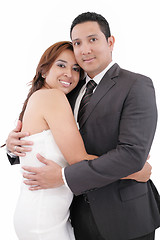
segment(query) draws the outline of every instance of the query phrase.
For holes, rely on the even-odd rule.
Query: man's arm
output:
[[[120,125],[120,132],[119,141],[117,148],[103,155],[97,159],[89,161],[84,161],[72,165],[65,168],[65,174],[68,185],[75,194],[80,194],[86,191],[86,183],[87,181],[91,183],[90,189],[97,187],[101,187],[122,178],[135,172],[139,172],[135,178],[132,175],[131,179],[140,180],[139,175],[146,161],[154,135],[156,124],[156,115],[157,115],[155,102],[154,89],[151,81],[148,78],[145,86],[143,79],[133,86],[125,103]],[[25,173],[24,177],[30,180],[24,182],[29,185],[37,185],[42,188],[46,188],[55,187],[62,183],[62,177],[60,169],[56,164],[48,160],[45,160],[47,165],[39,169],[29,167],[23,168],[27,171],[36,173],[33,175]],[[57,169],[59,174],[55,176],[54,174]],[[136,127],[136,130],[132,127],[133,123]],[[80,185],[81,187],[80,191],[77,190]],[[32,188],[32,190],[36,190],[38,188]],[[93,182],[89,180],[93,178]],[[81,177],[83,172],[83,178]]]
[[[67,167],[65,169],[65,174],[67,182],[73,193],[77,195],[84,193],[92,189],[96,189],[105,186],[122,178],[133,173],[140,171],[144,165],[152,143],[155,132],[157,121],[157,109],[156,105],[154,88],[151,79],[141,76],[138,80],[135,81],[126,98],[124,103],[119,126],[119,130],[118,143],[116,148],[110,151],[105,154],[94,160],[88,161],[83,161]]]
[[[33,173],[34,171],[35,175],[33,180],[33,175],[28,174],[24,173],[24,177],[29,179],[29,181],[26,180],[25,183],[30,186],[30,190],[35,190],[48,188],[57,187],[63,185],[64,183],[62,175],[62,168],[57,164],[52,161],[46,159],[40,155],[38,154],[37,156],[38,160],[45,164],[46,166],[42,168],[38,168],[26,167],[25,170]],[[29,133],[20,133],[21,127],[22,126],[21,121],[18,121],[16,128],[9,134],[7,141],[7,145],[8,149],[12,149],[13,150],[17,143],[21,145],[24,141],[20,140],[19,141],[19,137],[23,137],[27,135]],[[125,178],[126,179],[133,179],[140,182],[145,182],[149,180],[151,173],[152,168],[150,164],[146,162],[142,170],[136,173],[132,174]],[[8,155],[8,158],[11,164],[11,165],[20,163],[19,162],[19,157],[15,155],[15,157]],[[26,152],[31,150],[25,147],[20,147],[20,148],[23,152],[23,153],[19,152],[15,152],[12,154],[17,154],[20,156]],[[25,146],[26,145],[31,145],[34,143],[27,141],[25,141]],[[35,186],[33,188],[32,185],[34,185]]]
[[[32,167],[27,166],[22,168],[26,171],[31,173],[29,174],[25,173],[24,172],[23,177],[29,180],[24,180],[24,183],[29,186],[29,190],[38,190],[43,189],[56,188],[61,186],[65,184],[68,188],[69,187],[66,180],[64,172],[62,174],[62,171],[66,169],[64,169],[56,163],[50,160],[45,159],[44,157],[39,154],[37,154],[37,159],[44,164],[45,164],[45,166],[40,168]],[[139,182],[146,182],[150,179],[152,167],[147,161],[141,171],[139,171],[124,178],[125,179],[130,179],[135,180]]]

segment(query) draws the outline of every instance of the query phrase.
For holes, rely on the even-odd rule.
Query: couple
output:
[[[32,82],[32,86],[20,116],[22,122],[22,132],[19,132],[21,128],[20,124],[10,134],[7,141],[7,149],[19,157],[24,171],[23,175],[25,180],[22,184],[21,192],[15,215],[15,227],[20,240],[44,239],[48,240],[53,239],[114,240],[140,240],[154,239],[155,229],[160,226],[160,216],[155,196],[152,190],[153,182],[143,180],[143,175],[146,175],[149,167],[146,161],[153,139],[156,127],[157,113],[154,88],[151,80],[145,76],[133,73],[120,68],[117,64],[112,62],[112,53],[114,45],[114,38],[110,32],[109,26],[105,18],[98,14],[88,12],[80,15],[73,21],[70,32],[73,46],[68,42],[62,42],[52,45],[43,55],[37,68],[36,75]],[[19,158],[9,157],[11,164],[19,163]],[[74,112],[75,119],[78,119],[79,131],[73,117],[70,104]],[[71,204],[70,211],[72,225],[74,229],[74,235],[69,220],[69,205]],[[83,74],[82,68],[87,73],[86,80],[82,80]],[[34,142],[31,152],[27,145],[31,144],[30,140]],[[30,136],[26,136],[26,132],[30,132]],[[42,154],[36,158],[37,153]],[[72,202],[73,193],[75,195]]]

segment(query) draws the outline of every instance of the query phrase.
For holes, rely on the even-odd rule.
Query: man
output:
[[[77,87],[68,97],[80,126],[80,132],[83,138],[87,152],[101,157],[91,161],[85,161],[69,166],[62,170],[61,167],[40,156],[37,158],[47,165],[40,169],[26,167],[25,170],[36,174],[24,174],[24,177],[30,179],[25,183],[31,186],[31,190],[60,186],[65,182],[76,196],[71,207],[71,216],[72,222],[75,232],[76,239],[90,240],[94,239],[117,240],[140,240],[154,239],[154,232],[156,228],[160,226],[160,218],[157,204],[151,188],[151,181],[143,183],[132,180],[121,180],[128,175],[140,171],[144,165],[152,143],[156,127],[157,117],[157,112],[153,85],[151,80],[144,76],[121,69],[117,64],[112,62],[112,54],[115,38],[111,36],[109,26],[106,20],[101,15],[87,12],[80,15],[73,21],[71,28],[71,37],[77,62],[87,73],[86,81],[85,85]],[[18,140],[13,140],[13,135],[20,137],[23,135],[14,131],[8,139],[7,144],[9,151],[16,147],[16,153],[20,156],[25,149],[20,146],[15,146],[23,144]],[[95,89],[85,97],[86,101],[81,109],[81,104],[86,86],[91,78],[95,81]],[[92,95],[89,102],[87,101],[88,95]],[[16,131],[20,130],[21,126],[18,126]]]

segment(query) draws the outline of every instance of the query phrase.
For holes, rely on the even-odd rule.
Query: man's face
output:
[[[72,38],[73,46],[76,59],[78,63],[87,73],[91,78],[93,78],[98,74],[105,69],[112,60],[112,52],[114,44],[114,37],[112,37],[112,36],[108,38],[108,43],[107,41],[104,34],[102,32],[97,22],[88,21],[80,24],[78,24],[73,28],[71,36]]]

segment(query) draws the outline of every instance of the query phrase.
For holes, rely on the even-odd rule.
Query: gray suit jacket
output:
[[[151,80],[147,77],[124,70],[115,64],[105,75],[99,84],[90,101],[80,132],[83,138],[87,152],[99,156],[99,158],[92,161],[83,161],[65,168],[65,174],[67,182],[69,186],[75,195],[87,194],[94,217],[102,236],[112,240],[122,240],[135,238],[147,234],[151,232],[160,225],[160,217],[156,200],[150,185],[150,181],[146,183],[140,183],[133,180],[118,180],[121,178],[138,171],[143,167],[149,153],[155,132],[157,120],[157,112],[154,88]],[[76,90],[69,95],[70,103],[74,106],[75,100],[79,90]]]

